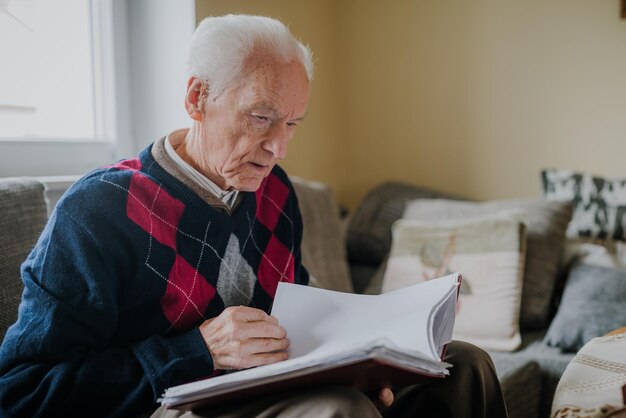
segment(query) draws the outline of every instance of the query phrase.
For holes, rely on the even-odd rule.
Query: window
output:
[[[102,101],[100,85],[103,74],[97,66],[101,58],[95,54],[102,52],[100,33],[93,30],[102,24],[97,2],[86,0],[5,0],[4,13],[0,13],[0,53],[4,63],[0,68],[0,137],[19,139],[100,139],[105,137],[102,107],[97,103]]]
[[[116,110],[120,103],[117,86],[123,80],[124,72],[116,71],[113,29],[114,0],[0,0],[0,54],[2,61],[0,68],[0,176],[32,176],[79,175],[94,167],[111,162],[119,145],[119,128],[116,124]],[[124,13],[124,3],[119,3],[118,12]]]
[[[0,177],[17,176],[76,176],[119,159],[131,157],[155,139],[190,123],[183,105],[185,83],[184,52],[195,26],[195,0],[0,0]]]

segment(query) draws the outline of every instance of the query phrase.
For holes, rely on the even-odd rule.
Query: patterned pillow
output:
[[[519,319],[525,244],[525,227],[520,213],[508,212],[461,221],[445,222],[424,222],[406,219],[397,220],[392,227],[392,246],[383,280],[382,291],[386,292],[458,271],[463,275],[459,305],[453,338],[470,342],[484,349],[510,351],[520,346]]]
[[[626,240],[626,178],[605,178],[564,170],[551,169],[542,171],[542,179],[544,194],[550,200],[572,201],[575,205],[575,210],[566,235],[570,238],[582,237],[606,239]]]

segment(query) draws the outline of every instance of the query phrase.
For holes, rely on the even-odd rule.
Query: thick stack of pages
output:
[[[279,283],[272,311],[286,331],[291,342],[288,360],[169,388],[160,400],[165,406],[187,409],[224,403],[301,388],[332,384],[356,386],[365,392],[374,392],[385,386],[399,387],[447,375],[449,364],[441,361],[445,347],[451,340],[455,317],[461,274],[456,273],[381,295],[361,295],[337,292],[286,283]]]

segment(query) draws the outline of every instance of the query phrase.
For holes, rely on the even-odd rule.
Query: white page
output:
[[[430,331],[433,307],[442,304],[454,290],[453,284],[459,279],[454,274],[381,295],[361,295],[338,292],[285,283],[280,283],[276,293],[272,314],[287,331],[287,335],[291,342],[289,351],[292,358],[298,357],[316,350],[323,351],[361,344],[384,338],[388,339],[395,345],[405,349],[419,351],[435,360],[439,360],[439,353]]]

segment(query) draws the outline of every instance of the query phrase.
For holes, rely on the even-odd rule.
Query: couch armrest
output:
[[[20,275],[20,266],[27,256],[36,242],[47,221],[47,208],[44,196],[44,185],[37,180],[29,178],[0,178],[0,185],[0,341],[4,338],[7,328],[15,322],[23,287]]]

